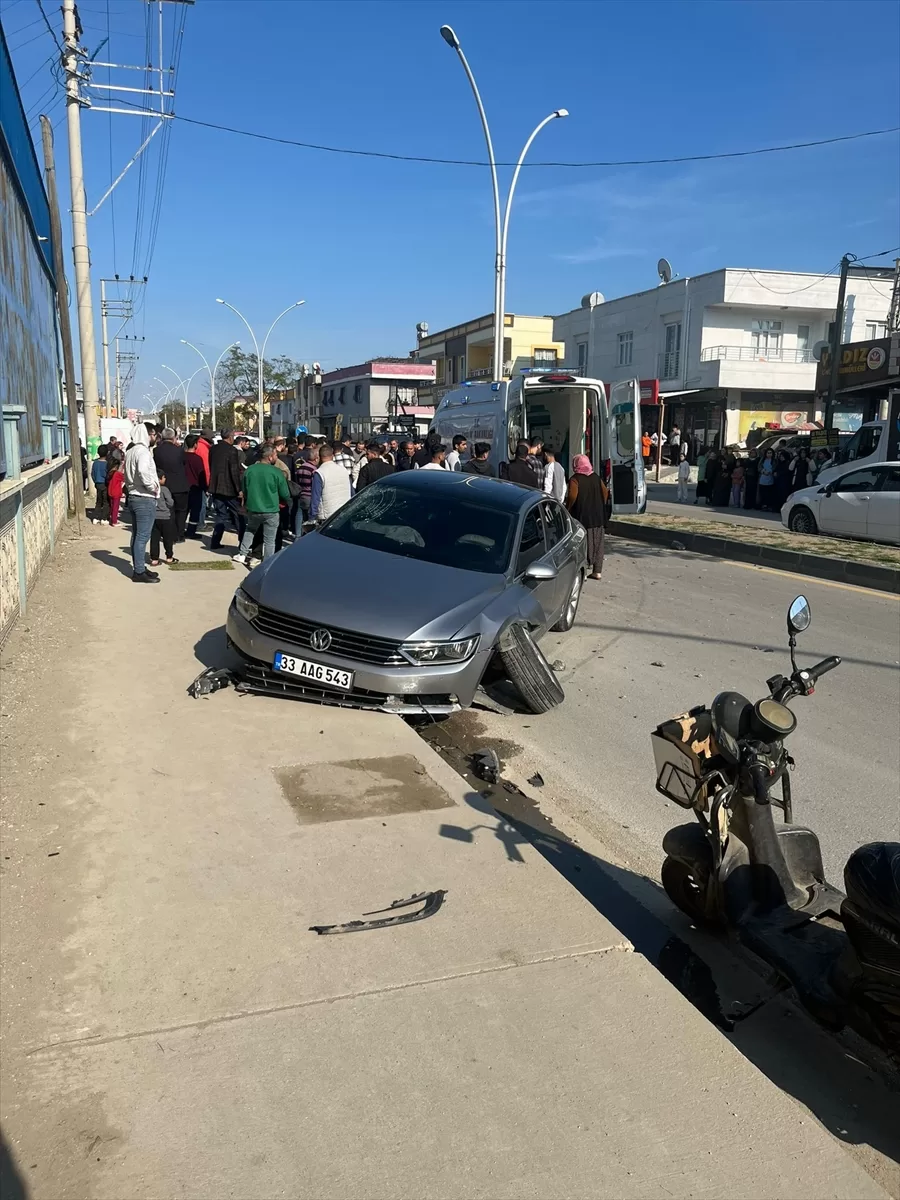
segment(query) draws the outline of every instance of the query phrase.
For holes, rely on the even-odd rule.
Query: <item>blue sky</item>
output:
[[[500,159],[514,158],[537,120],[560,106],[572,114],[545,129],[532,149],[532,160],[628,159],[735,150],[841,135],[898,124],[898,7],[889,2],[653,3],[336,0],[198,0],[188,13],[175,110],[183,115],[300,140],[441,157],[484,158],[479,120],[460,63],[437,33],[442,22],[454,25],[479,82]],[[405,354],[415,343],[415,322],[426,319],[433,330],[491,310],[494,228],[487,169],[370,160],[301,150],[174,122],[163,205],[142,326],[146,338],[132,404],[165,362],[187,374],[200,362],[178,340],[186,336],[214,354],[247,331],[214,297],[223,296],[243,311],[259,333],[293,299],[307,304],[280,323],[268,349],[331,368],[377,354]],[[584,292],[599,289],[610,298],[655,284],[657,258],[665,254],[679,273],[693,275],[725,265],[827,271],[846,250],[863,255],[898,245],[900,143],[896,135],[755,158],[667,166],[524,170],[510,224],[508,310],[553,314],[576,306]],[[20,81],[26,108],[50,104],[54,120],[63,113],[46,60],[53,48],[33,0],[5,0],[0,10]],[[82,122],[90,207],[105,189],[124,164],[139,142],[138,118],[112,118],[89,112]],[[90,224],[95,275],[131,272],[138,175],[134,169],[115,195],[116,250],[109,201]],[[142,0],[109,0],[111,40],[99,57],[134,63],[144,54]],[[84,0],[80,10],[91,50],[107,35],[106,0]],[[57,126],[57,146],[65,179],[65,122]],[[52,23],[59,20],[56,0],[45,0]]]

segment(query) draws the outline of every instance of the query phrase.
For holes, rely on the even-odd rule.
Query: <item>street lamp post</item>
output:
[[[211,393],[211,424],[214,431],[216,426],[216,405],[215,382],[216,374],[221,361],[230,350],[240,345],[239,341],[234,342],[225,348],[216,362],[215,367],[211,368],[205,357],[197,347],[186,339],[181,339],[182,343],[190,347],[200,356],[209,374]]]
[[[270,326],[263,341],[262,353],[253,330],[249,323],[240,311],[223,299],[216,297],[216,302],[222,304],[230,309],[242,320],[249,332],[256,351],[258,367],[258,435],[261,443],[264,438],[264,357],[267,341],[275,326],[280,320],[284,316],[295,308],[305,304],[305,300],[299,300],[290,305],[277,316]]]
[[[518,159],[507,197],[504,216],[501,223],[499,187],[496,163],[489,127],[485,111],[475,79],[456,34],[450,25],[443,25],[440,30],[441,36],[450,47],[456,51],[471,86],[483,128],[491,173],[495,224],[494,332],[493,379],[499,382],[503,377],[503,356],[506,278],[506,250],[512,202],[520,171],[526,155],[538,133],[553,119],[569,116],[567,109],[557,109],[541,121],[528,138]]]

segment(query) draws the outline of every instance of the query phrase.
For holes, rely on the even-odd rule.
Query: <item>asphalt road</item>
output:
[[[512,756],[520,779],[540,771],[550,798],[650,876],[658,874],[662,833],[691,815],[657,794],[649,733],[661,719],[712,699],[719,690],[734,689],[754,699],[767,694],[765,678],[789,668],[784,615],[792,598],[802,591],[811,600],[812,626],[800,639],[798,662],[807,664],[836,653],[844,664],[821,681],[813,698],[793,701],[800,722],[790,742],[797,765],[792,780],[795,822],[808,824],[819,834],[829,875],[841,887],[843,865],[851,850],[866,841],[899,837],[900,810],[900,601],[886,594],[612,539],[602,583],[587,582],[577,622],[570,634],[549,634],[542,643],[549,659],[564,661],[565,704],[544,716],[471,713],[481,735],[511,742],[523,752]]]

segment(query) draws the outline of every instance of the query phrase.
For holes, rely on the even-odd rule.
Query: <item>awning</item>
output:
[[[667,400],[671,398],[696,394],[702,391],[707,391],[711,389],[693,388],[695,389],[689,389],[677,391],[672,391],[668,392],[660,391],[659,396],[661,400]]]

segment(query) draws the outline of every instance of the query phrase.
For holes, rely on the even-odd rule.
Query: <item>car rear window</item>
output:
[[[515,514],[490,508],[476,502],[448,497],[442,488],[442,494],[431,497],[419,490],[397,489],[384,481],[365,489],[340,509],[320,531],[321,535],[386,553],[469,571],[502,574],[507,569],[515,523]]]

